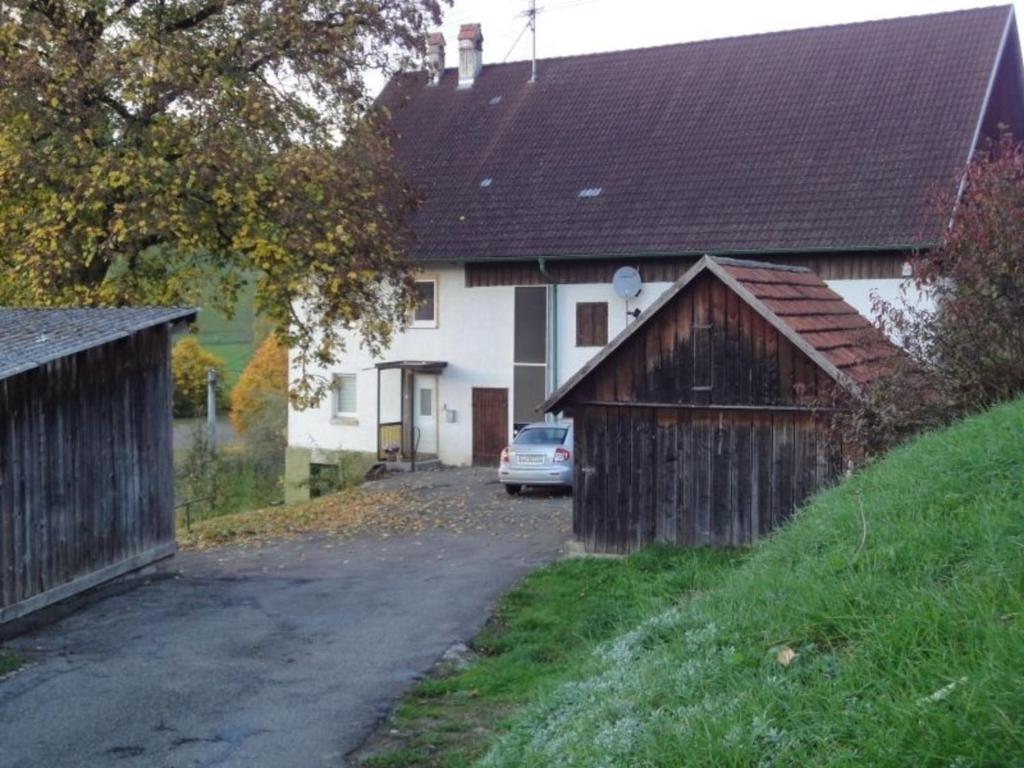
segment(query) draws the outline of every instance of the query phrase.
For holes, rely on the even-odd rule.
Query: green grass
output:
[[[200,343],[213,354],[224,360],[227,377],[227,386],[233,386],[251,358],[254,351],[253,343],[238,343],[222,344],[212,343],[208,344],[203,342],[200,335]]]
[[[251,357],[254,350],[255,315],[254,308],[254,284],[250,283],[240,291],[233,315],[229,317],[224,313],[211,307],[203,307],[198,318],[198,337],[200,344],[225,361],[229,385],[233,385]]]
[[[0,648],[0,678],[7,674],[14,671],[19,668],[24,664],[24,659],[12,652]]]
[[[586,671],[555,691],[540,691],[529,711],[481,763],[488,766],[610,765],[635,766],[985,766],[1024,765],[1024,401],[1018,401],[913,442],[832,491],[822,494],[717,587],[676,609],[658,612],[590,657]]]
[[[375,747],[374,754],[362,763],[377,768],[415,765],[464,766],[482,755],[514,714],[521,712],[529,701],[580,673],[595,647],[653,612],[686,602],[694,592],[714,585],[743,556],[736,552],[652,549],[625,560],[567,560],[533,573],[502,599],[489,625],[472,643],[480,658],[464,671],[420,682],[399,706],[384,731],[397,730],[400,734]]]

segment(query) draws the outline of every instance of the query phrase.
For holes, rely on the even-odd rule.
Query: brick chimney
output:
[[[435,85],[439,82],[444,72],[445,66],[445,40],[443,35],[439,32],[428,34],[427,49],[427,69],[430,75],[430,82]]]
[[[465,88],[472,87],[483,65],[482,60],[482,44],[483,40],[481,24],[465,24],[460,27],[459,38],[459,88]]]

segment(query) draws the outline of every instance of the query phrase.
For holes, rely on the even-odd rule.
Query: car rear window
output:
[[[546,427],[536,427],[521,430],[515,438],[514,443],[518,445],[528,444],[563,444],[568,431],[566,428]]]

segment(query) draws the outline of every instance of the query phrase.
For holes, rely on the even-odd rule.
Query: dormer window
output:
[[[410,328],[438,328],[438,289],[436,277],[428,279],[419,279],[415,280],[416,306],[410,316]]]

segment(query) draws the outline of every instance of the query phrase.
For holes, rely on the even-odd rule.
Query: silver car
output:
[[[507,492],[512,495],[518,494],[523,486],[554,486],[573,487],[573,426],[571,420],[556,422],[541,422],[529,424],[521,429],[514,438],[513,443],[502,451],[498,475]]]

